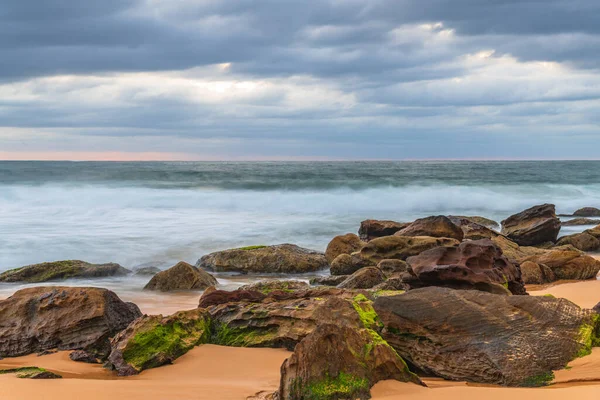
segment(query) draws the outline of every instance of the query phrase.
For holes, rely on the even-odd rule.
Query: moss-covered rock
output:
[[[116,370],[119,375],[134,375],[146,369],[154,368],[170,363],[187,352],[196,345],[209,342],[211,335],[211,318],[205,310],[198,309],[187,311],[182,311],[167,317],[159,316],[143,316],[134,322],[112,339],[111,344],[112,350],[108,359],[108,366]]]
[[[11,369],[0,370],[0,374],[15,374],[17,378],[28,379],[58,379],[62,378],[62,376],[42,368],[33,366],[31,367],[23,367]]]
[[[88,278],[112,276],[122,276],[131,272],[115,263],[101,264],[92,264],[84,261],[76,260],[65,260],[63,261],[48,262],[26,266],[6,271],[0,275],[0,282],[20,282],[35,283],[64,280],[74,278]]]
[[[366,243],[361,240],[357,235],[350,233],[346,234],[337,236],[331,240],[326,249],[325,254],[328,262],[331,263],[335,258],[341,254],[350,254],[354,252],[359,251]]]

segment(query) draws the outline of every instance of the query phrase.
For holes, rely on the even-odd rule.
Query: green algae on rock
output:
[[[30,367],[23,367],[11,369],[0,370],[0,375],[5,374],[16,374],[16,378],[27,379],[58,379],[62,378],[62,376],[42,368],[32,366]]]
[[[136,374],[144,370],[168,364],[184,354],[197,345],[209,342],[211,334],[211,317],[204,309],[191,310],[179,312],[167,317],[159,316],[143,316],[135,321],[112,339],[111,346],[112,350],[108,359],[108,365],[117,371],[119,375],[131,375]]]
[[[46,262],[22,267],[6,271],[0,275],[0,282],[18,282],[37,283],[51,281],[57,281],[75,278],[88,278],[114,276],[122,276],[131,272],[116,263],[98,264],[93,264],[79,260],[62,260],[64,261]]]

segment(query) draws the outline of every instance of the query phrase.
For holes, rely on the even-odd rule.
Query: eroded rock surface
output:
[[[546,242],[556,242],[561,225],[560,221],[557,217],[555,211],[555,206],[551,204],[545,204],[532,207],[517,214],[511,216],[502,222],[502,233],[521,246],[534,246],[542,244]]]
[[[451,221],[447,216],[432,216],[427,218],[417,219],[405,228],[395,233],[394,236],[425,236],[441,238],[450,238],[462,241],[464,237],[464,234],[462,229]]]

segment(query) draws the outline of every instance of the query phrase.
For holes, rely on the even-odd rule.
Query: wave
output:
[[[406,221],[429,215],[448,214],[481,215],[498,221],[513,213],[536,204],[548,202],[556,204],[558,212],[571,212],[579,207],[600,205],[600,185],[542,184],[498,185],[416,185],[377,187],[362,189],[335,188],[328,190],[272,190],[267,192],[251,190],[191,189],[164,189],[141,187],[117,187],[110,185],[76,185],[62,184],[28,185],[1,185],[0,199],[0,270],[38,262],[61,259],[83,259],[93,262],[116,261],[127,267],[143,264],[151,264],[164,267],[180,260],[192,262],[207,252],[244,245],[290,242],[322,251],[333,236],[348,232],[356,232],[361,220],[369,218],[390,219]]]

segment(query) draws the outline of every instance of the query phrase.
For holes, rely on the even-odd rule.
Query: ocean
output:
[[[370,218],[409,221],[428,215],[480,215],[499,221],[514,213],[533,205],[547,202],[556,204],[558,213],[569,213],[583,206],[600,206],[600,161],[457,162],[144,162],[140,163],[62,162],[0,162],[0,271],[47,260],[80,259],[92,262],[116,262],[128,268],[151,265],[166,268],[181,260],[193,263],[204,254],[218,250],[248,245],[290,243],[322,251],[334,235],[357,231],[361,220]],[[585,228],[568,228],[571,233]]]

